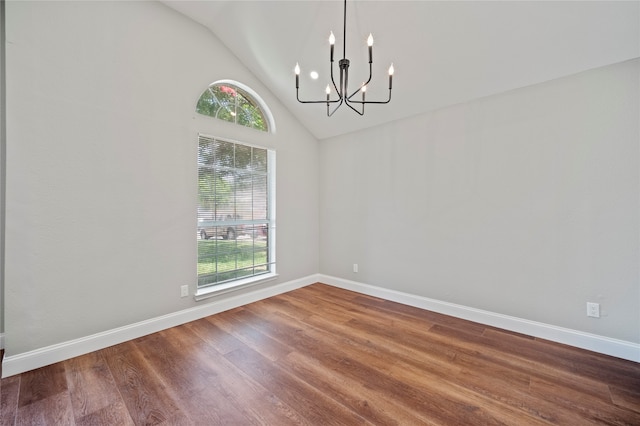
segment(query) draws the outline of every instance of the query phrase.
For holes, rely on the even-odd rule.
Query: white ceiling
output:
[[[362,117],[344,106],[328,119],[325,105],[302,105],[295,100],[294,66],[298,61],[302,69],[300,94],[302,99],[324,99],[329,70],[328,34],[331,29],[336,36],[336,61],[342,57],[343,2],[334,0],[310,1],[163,1],[169,6],[210,29],[281,101],[319,140],[486,96],[550,80],[640,56],[640,2],[550,1],[403,1],[397,0],[377,1],[347,0],[347,58],[351,60],[350,88],[360,84],[368,75],[366,38],[371,31],[375,40],[373,51],[373,78],[368,88],[367,99],[386,99],[388,83],[387,69],[392,61],[395,69],[392,100],[388,105],[370,105]],[[308,76],[310,70],[318,71],[320,78],[313,82]]]

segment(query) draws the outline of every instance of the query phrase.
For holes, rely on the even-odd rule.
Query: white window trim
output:
[[[264,274],[248,278],[222,284],[205,287],[197,289],[194,298],[197,302],[206,299],[250,287],[255,285],[262,284],[277,279],[278,275],[275,271],[275,263],[273,266],[274,271]]]

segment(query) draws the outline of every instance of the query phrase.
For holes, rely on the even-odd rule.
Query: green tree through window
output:
[[[255,99],[244,90],[239,87],[229,83],[214,83],[205,90],[198,100],[196,108],[197,113],[267,132],[269,131],[268,125],[263,111]]]

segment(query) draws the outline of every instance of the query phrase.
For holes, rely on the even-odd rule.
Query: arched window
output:
[[[240,84],[240,83],[228,80],[222,80],[213,83],[204,91],[197,102],[196,111],[197,113],[245,126],[266,132],[273,132],[273,119],[265,104],[256,93],[246,86]]]
[[[198,137],[198,155],[197,254],[197,280],[196,301],[224,292],[273,279],[276,275],[275,268],[275,150],[220,138],[200,133]],[[198,99],[196,109],[197,113],[245,126],[268,133],[275,133],[275,125],[272,114],[264,101],[250,88],[232,80],[220,80],[211,84]]]

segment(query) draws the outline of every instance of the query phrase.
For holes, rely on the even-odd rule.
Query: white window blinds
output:
[[[198,250],[198,286],[203,287],[226,283],[272,272],[274,261],[270,244],[273,235],[271,186],[273,165],[275,153],[269,150],[200,135],[198,150],[198,232],[197,236]]]

